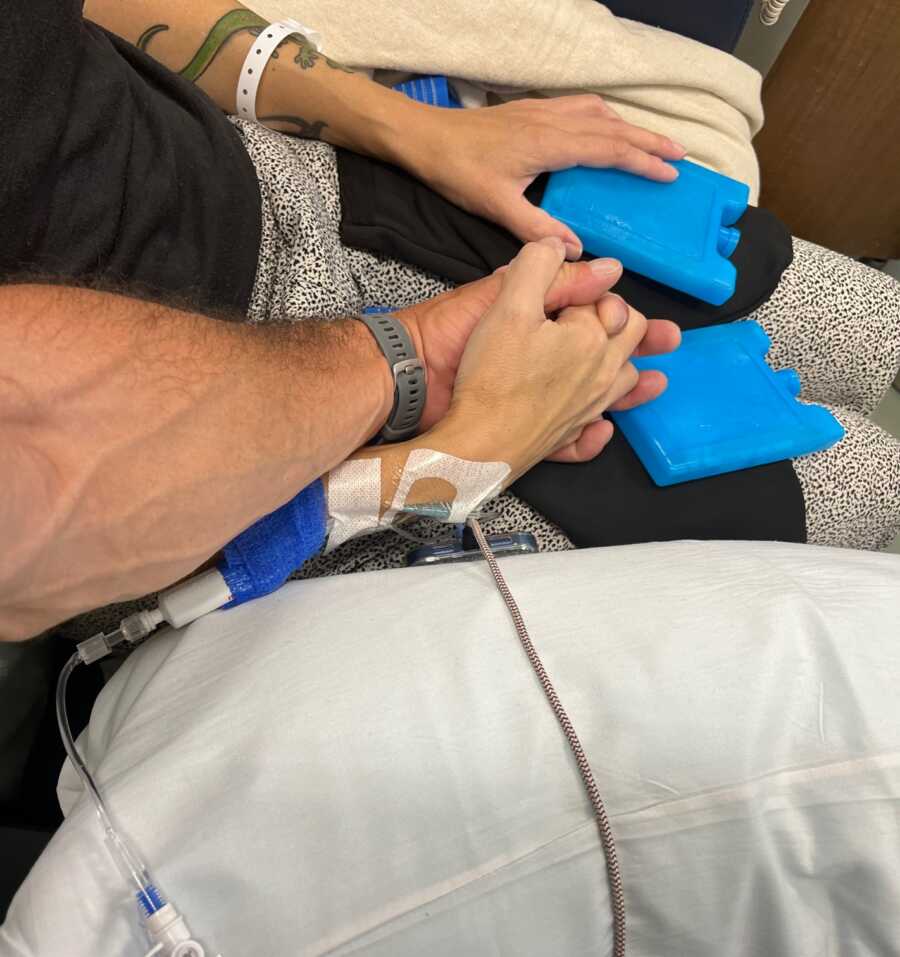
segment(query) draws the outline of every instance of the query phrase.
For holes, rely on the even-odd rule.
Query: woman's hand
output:
[[[444,417],[451,403],[459,364],[470,335],[500,294],[508,267],[501,271],[395,313],[407,328],[428,371],[427,401],[421,424],[422,430],[428,430]],[[603,304],[604,313],[615,312],[624,317],[631,311],[621,298],[607,292],[621,277],[621,264],[610,258],[591,262],[562,263],[546,291],[542,306],[546,313],[553,314],[568,307],[594,304],[606,297],[609,301]],[[680,341],[680,332],[673,322],[651,319],[637,354],[661,353],[675,349]],[[665,377],[659,372],[643,371],[633,392],[621,399],[615,408],[627,408],[650,400],[662,392],[666,384]],[[559,460],[571,460],[567,451],[553,457]]]
[[[679,328],[668,322],[651,323],[617,297],[604,291],[618,278],[620,264],[603,260],[605,277],[585,263],[565,264],[563,242],[553,237],[527,245],[504,271],[422,305],[396,314],[403,318],[429,371],[427,429],[409,441],[358,449],[351,460],[377,460],[380,479],[380,507],[376,517],[373,502],[361,509],[350,504],[332,511],[336,523],[330,548],[364,528],[372,528],[393,506],[412,451],[441,452],[472,463],[503,463],[502,484],[507,486],[551,452],[558,461],[581,462],[597,456],[612,436],[612,425],[600,417],[608,408],[624,408],[652,399],[664,389],[667,381],[660,373],[638,372],[629,359],[642,351],[668,351],[680,342]],[[432,511],[455,500],[460,487],[438,467],[434,473],[422,472],[403,491],[405,507],[427,504]],[[487,485],[467,491],[486,497],[498,491],[498,475],[478,473]],[[330,508],[335,488],[343,488],[344,477],[332,473],[327,480]],[[449,402],[449,409],[434,407],[437,377],[441,402]]]
[[[564,259],[563,244],[556,238],[525,246],[503,275],[503,285],[494,303],[471,334],[459,365],[447,425],[460,441],[468,443],[467,453],[477,461],[505,461],[511,468],[510,482],[553,452],[564,461],[583,461],[595,457],[612,437],[612,424],[601,418],[602,413],[636,392],[641,378],[629,359],[642,347],[648,332],[647,320],[634,310],[623,310],[620,298],[606,295],[596,304],[562,308],[554,322],[545,315],[545,301]],[[659,393],[666,383],[663,376],[653,382],[640,402]]]
[[[546,99],[519,100],[493,107],[459,110],[426,107],[417,114],[411,137],[398,146],[394,160],[460,207],[501,224],[525,243],[554,235],[564,241],[568,258],[578,258],[583,250],[573,231],[524,198],[524,191],[540,173],[576,166],[613,167],[661,181],[672,181],[678,172],[664,160],[682,159],[685,149],[667,138],[623,121],[599,96],[587,94]]]
[[[471,333],[498,296],[503,284],[502,271],[490,275],[394,313],[405,325],[427,370],[427,401],[421,423],[422,431],[428,430],[445,415],[450,405],[459,362]],[[619,280],[622,270],[621,264],[615,259],[603,259],[592,262],[564,263],[547,291],[544,306],[547,312],[552,313],[569,306],[597,302]]]

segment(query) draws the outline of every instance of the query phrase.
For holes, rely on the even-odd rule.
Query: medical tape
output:
[[[331,526],[325,552],[330,552],[349,539],[378,529],[381,505],[381,472],[382,464],[380,458],[347,460],[328,474],[327,495],[327,509]]]
[[[382,523],[389,523],[400,512],[405,510],[409,494],[416,481],[427,479],[439,479],[445,481],[456,489],[446,521],[456,524],[465,522],[466,518],[482,504],[499,493],[511,469],[505,463],[493,462],[474,462],[462,459],[450,454],[426,449],[415,449],[409,454],[390,509],[383,516]],[[414,514],[422,514],[422,506],[411,505],[409,511]]]
[[[333,470],[328,477],[327,505],[331,526],[326,551],[331,551],[351,538],[387,527],[401,513],[431,518],[455,524],[462,523],[485,502],[499,493],[510,471],[508,464],[497,462],[473,462],[442,452],[426,449],[415,449],[408,455],[391,504],[384,514],[380,514],[382,502],[381,480],[382,462],[380,458],[349,460]],[[452,500],[444,502],[406,503],[416,482],[428,479],[443,480],[456,490]]]

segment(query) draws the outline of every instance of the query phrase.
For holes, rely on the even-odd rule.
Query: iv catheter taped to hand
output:
[[[391,502],[382,515],[382,462],[381,458],[350,460],[330,472],[327,504],[322,480],[317,480],[273,512],[260,519],[226,545],[219,565],[159,594],[159,609],[130,616],[113,635],[97,635],[78,647],[82,660],[90,662],[106,656],[117,643],[136,644],[163,622],[178,628],[218,608],[229,608],[274,592],[328,541],[328,550],[355,536],[387,527],[399,513],[405,512],[455,524],[462,523],[486,501],[500,492],[511,468],[504,463],[469,462],[449,454],[425,449],[415,449],[408,455]],[[442,480],[455,491],[445,501],[407,502],[418,480]]]
[[[330,472],[327,504],[322,481],[318,479],[278,509],[257,521],[225,546],[220,564],[160,594],[158,610],[132,615],[114,635],[96,635],[80,648],[82,660],[93,661],[103,657],[120,642],[136,644],[163,622],[178,628],[218,608],[229,608],[274,592],[328,541],[329,551],[354,536],[389,526],[398,513],[407,512],[455,524],[462,523],[486,501],[500,492],[511,468],[504,463],[469,462],[449,454],[417,448],[408,455],[390,506],[382,513],[382,458],[350,460]],[[407,501],[417,481],[430,479],[443,481],[455,491],[446,501],[413,503]]]
[[[405,513],[427,517],[453,524],[462,523],[485,502],[499,494],[510,471],[508,464],[497,462],[472,462],[443,452],[427,449],[414,449],[408,455],[390,505],[383,513],[382,462],[380,458],[349,460],[329,473],[327,498],[328,510],[331,526],[326,551],[331,551],[352,537],[389,527],[398,514]],[[444,502],[413,503],[408,501],[412,490],[418,481],[441,480],[454,488],[455,494]]]

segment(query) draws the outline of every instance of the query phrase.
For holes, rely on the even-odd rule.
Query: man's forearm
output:
[[[162,588],[194,570],[233,536],[345,458],[380,428],[390,411],[393,395],[387,365],[367,329],[355,321],[262,327],[229,323],[109,294],[60,287],[14,286],[0,289],[0,541],[0,638],[23,638],[85,609]]]
[[[257,114],[267,125],[301,136],[318,139],[387,159],[395,159],[395,151],[417,124],[412,114],[429,110],[318,54],[306,40],[293,37],[281,45],[263,73],[258,91]],[[268,22],[233,0],[202,0],[185,4],[182,0],[86,0],[85,16],[136,44],[164,64],[199,84],[225,112],[234,113],[238,75],[254,37]]]

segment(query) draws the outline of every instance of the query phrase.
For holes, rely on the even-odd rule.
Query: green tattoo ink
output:
[[[321,57],[330,68],[350,74],[356,73],[353,69],[343,65],[331,59],[323,54],[319,54]]]
[[[137,48],[144,51],[152,38],[156,35],[161,32],[167,31],[170,27],[166,24],[156,24],[148,28],[141,34],[136,43]]]
[[[259,117],[260,122],[280,122],[292,124],[298,128],[294,135],[302,138],[320,140],[323,129],[328,125],[323,121],[316,121],[311,123],[300,117],[288,115],[271,115],[263,117]]]
[[[298,64],[304,70],[314,67],[319,58],[319,55],[313,44],[303,35],[295,36],[287,39],[295,40],[299,45],[299,51],[294,58],[294,62]]]
[[[187,79],[194,82],[203,74],[229,39],[237,33],[249,29],[256,28],[261,31],[268,23],[250,10],[237,9],[224,14],[213,26],[190,62],[178,72]]]
[[[235,9],[223,15],[213,26],[189,63],[178,72],[187,79],[194,82],[201,77],[231,37],[245,30],[258,37],[268,25],[268,21],[248,9]],[[300,33],[286,38],[280,46],[289,42],[296,43],[299,49],[292,60],[304,70],[314,67],[320,57],[313,43]],[[137,42],[138,48],[145,51],[150,42],[156,35],[169,29],[168,24],[156,24],[143,31]],[[354,72],[325,56],[321,57],[329,67],[350,73]],[[302,121],[305,126],[315,128],[317,124],[306,124]],[[277,50],[272,53],[273,58],[278,58]]]

